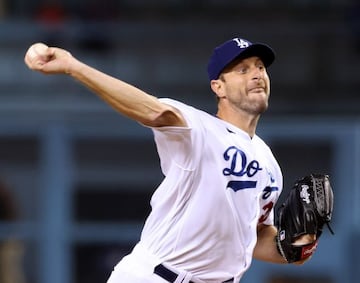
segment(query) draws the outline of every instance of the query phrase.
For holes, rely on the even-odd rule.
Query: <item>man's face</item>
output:
[[[268,108],[268,100],[270,92],[270,81],[265,66],[259,57],[250,57],[241,60],[235,61],[222,72],[219,79],[223,85],[223,89],[220,98],[226,99],[230,107],[235,107],[250,114],[261,114]]]

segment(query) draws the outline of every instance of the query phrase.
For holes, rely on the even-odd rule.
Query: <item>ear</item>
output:
[[[222,81],[218,79],[219,80],[211,80],[210,85],[212,90],[216,95],[219,99],[220,98],[224,96],[223,91],[224,86],[223,85]]]

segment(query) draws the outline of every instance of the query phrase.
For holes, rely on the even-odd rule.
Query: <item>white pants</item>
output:
[[[116,265],[107,282],[108,283],[169,283],[165,279],[154,273],[154,267],[162,262],[147,251],[148,250],[142,248],[140,244],[136,245],[131,254],[126,256]],[[192,275],[186,272],[177,272],[179,275],[178,279],[173,283],[187,283],[190,281],[202,283],[203,281],[193,278]]]

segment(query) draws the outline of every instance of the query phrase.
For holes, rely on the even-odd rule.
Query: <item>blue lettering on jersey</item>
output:
[[[227,188],[231,188],[234,192],[239,191],[237,190],[248,189],[255,188],[257,183],[257,181],[242,181],[238,180],[236,181],[229,181],[227,185]]]
[[[263,194],[262,199],[266,200],[268,198],[271,196],[272,192],[277,191],[280,189],[276,186],[272,186],[275,182],[275,179],[270,171],[268,171],[268,174],[270,178],[271,184],[271,186],[267,186],[263,191]]]
[[[263,190],[262,200],[263,199],[265,200],[271,196],[272,192],[280,190],[278,189],[280,188],[273,186],[274,187],[268,186]]]
[[[223,174],[226,176],[233,175],[231,176],[241,177],[245,175],[250,178],[257,174],[258,171],[262,170],[258,161],[254,160],[248,162],[246,154],[241,150],[235,146],[231,146],[224,152],[223,156],[226,161],[230,161],[228,168],[223,168]],[[227,187],[232,189],[236,192],[237,190],[256,188],[257,181],[250,180],[244,181],[245,180],[239,181],[233,180],[229,181]]]

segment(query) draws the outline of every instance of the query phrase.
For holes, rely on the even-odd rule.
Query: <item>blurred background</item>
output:
[[[72,80],[63,76],[45,76],[29,71],[23,63],[23,57],[30,44],[40,41],[68,49],[75,56],[93,66],[133,84],[159,97],[172,97],[212,113],[216,112],[216,103],[210,91],[206,71],[207,60],[215,46],[235,36],[267,43],[277,52],[276,63],[269,68],[272,85],[270,109],[262,118],[258,132],[271,146],[283,169],[286,193],[295,179],[312,172],[328,173],[331,177],[335,195],[333,222],[334,237],[325,229],[316,255],[304,266],[278,266],[255,261],[241,283],[350,283],[360,277],[360,189],[360,94],[360,3],[355,0],[202,0],[86,0],[0,0],[0,283],[105,283],[115,263],[138,241],[143,223],[150,209],[149,201],[154,189],[161,181],[162,177],[151,131],[121,117],[94,95]]]

